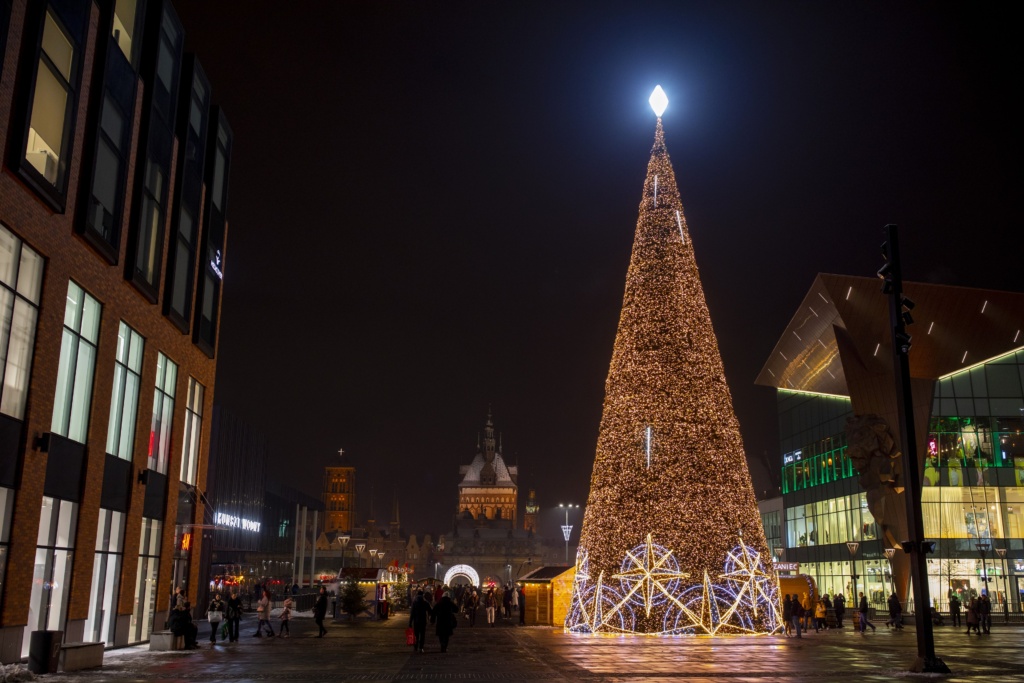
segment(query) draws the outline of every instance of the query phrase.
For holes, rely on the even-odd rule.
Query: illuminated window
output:
[[[139,392],[141,384],[141,373],[143,357],[144,341],[141,336],[122,321],[119,328],[106,446],[107,453],[128,460],[132,460]]]
[[[204,390],[204,387],[193,378],[189,377],[188,389],[186,398],[185,427],[183,439],[180,477],[183,482],[194,485],[196,482],[201,439]]]
[[[63,193],[63,189],[71,138],[70,129],[75,97],[71,83],[76,56],[76,45],[52,11],[47,9],[44,20],[41,47],[36,69],[25,152],[25,159],[45,181]]]
[[[166,475],[170,454],[172,425],[178,366],[162,353],[158,353],[153,410],[149,443],[148,468]]]
[[[142,517],[137,574],[135,593],[135,602],[130,622],[128,642],[135,643],[148,639],[153,629],[153,619],[156,607],[156,595],[162,525],[161,521]]]
[[[51,426],[52,432],[81,443],[86,443],[89,414],[102,305],[74,282],[69,281],[56,388]]]
[[[121,566],[122,562],[125,513],[101,508],[99,514],[89,611],[85,627],[86,639],[91,642],[114,643]]]
[[[27,656],[31,632],[38,630],[64,630],[65,626],[70,585],[71,581],[78,508],[78,503],[43,496],[35,557],[35,565],[29,601],[28,623],[24,631],[22,655]]]
[[[38,309],[44,263],[39,254],[23,244],[18,237],[0,225],[0,370],[3,380],[0,386],[0,412],[19,420],[24,417],[38,317]]]
[[[135,33],[137,9],[137,0],[116,0],[112,28],[112,37],[128,61],[133,63],[133,40]]]
[[[11,521],[13,513],[14,494],[14,490],[4,487],[0,487],[0,592],[4,587],[4,582],[10,535]]]

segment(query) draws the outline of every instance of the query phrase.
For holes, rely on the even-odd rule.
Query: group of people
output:
[[[525,593],[522,587],[490,585],[485,591],[477,587],[459,584],[453,587],[438,585],[431,589],[418,590],[411,601],[409,626],[413,631],[410,644],[416,652],[422,652],[428,617],[436,626],[436,632],[441,643],[441,651],[446,653],[449,640],[457,625],[460,613],[466,618],[470,627],[475,626],[478,610],[483,605],[488,624],[493,627],[499,617],[504,620],[512,620],[517,611],[520,625],[525,625]]]
[[[805,592],[802,597],[795,594],[784,596],[782,607],[782,617],[785,637],[802,638],[802,631],[813,628],[818,632],[829,629],[828,613],[831,609],[835,617],[835,628],[843,628],[843,622],[846,612],[846,597],[840,592],[831,597],[826,593],[813,602],[809,594]],[[877,627],[868,618],[869,608],[868,601],[864,593],[860,591],[854,619],[854,629],[863,634],[868,627],[874,632]],[[902,607],[895,591],[888,600],[889,616],[886,626],[896,629],[902,629]]]
[[[987,591],[983,591],[980,596],[971,597],[966,607],[966,631],[968,635],[974,630],[978,635],[985,634],[990,634],[992,606],[990,598]],[[957,595],[953,594],[949,599],[951,623],[955,627],[960,627],[962,623],[961,614],[962,604]]]

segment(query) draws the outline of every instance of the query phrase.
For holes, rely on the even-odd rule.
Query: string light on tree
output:
[[[569,631],[660,634],[750,634],[774,632],[778,625],[778,586],[763,531],[738,426],[672,166],[665,144],[662,119],[669,101],[659,85],[649,99],[658,120],[642,196],[620,318],[610,364],[590,490],[581,530],[571,610],[565,624]],[[642,434],[642,452],[638,453],[637,434]],[[650,467],[657,454],[658,468]]]

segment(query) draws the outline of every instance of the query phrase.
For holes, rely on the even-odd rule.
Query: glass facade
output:
[[[925,538],[936,543],[936,552],[928,559],[930,596],[939,610],[948,610],[949,598],[956,593],[963,602],[988,587],[995,611],[1021,611],[1024,600],[1024,348],[936,380],[923,478],[922,503]],[[800,562],[800,571],[815,578],[820,591],[864,592],[877,607],[883,606],[886,593],[891,590],[891,575],[877,528],[846,452],[844,420],[853,414],[848,398],[780,390],[778,395],[781,434],[786,560]],[[852,566],[847,541],[860,542]],[[859,575],[857,588],[852,586],[852,574]]]

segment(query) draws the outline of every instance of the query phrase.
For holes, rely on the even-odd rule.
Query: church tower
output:
[[[536,501],[535,490],[530,488],[527,502],[525,507],[524,524],[524,529],[529,532],[537,534],[537,516],[539,511],[539,507]]]
[[[517,515],[517,467],[506,465],[501,450],[500,440],[496,439],[492,416],[489,410],[484,429],[483,440],[478,442],[477,452],[471,463],[460,467],[459,500],[456,518],[460,521],[475,520],[475,526],[515,529]]]

